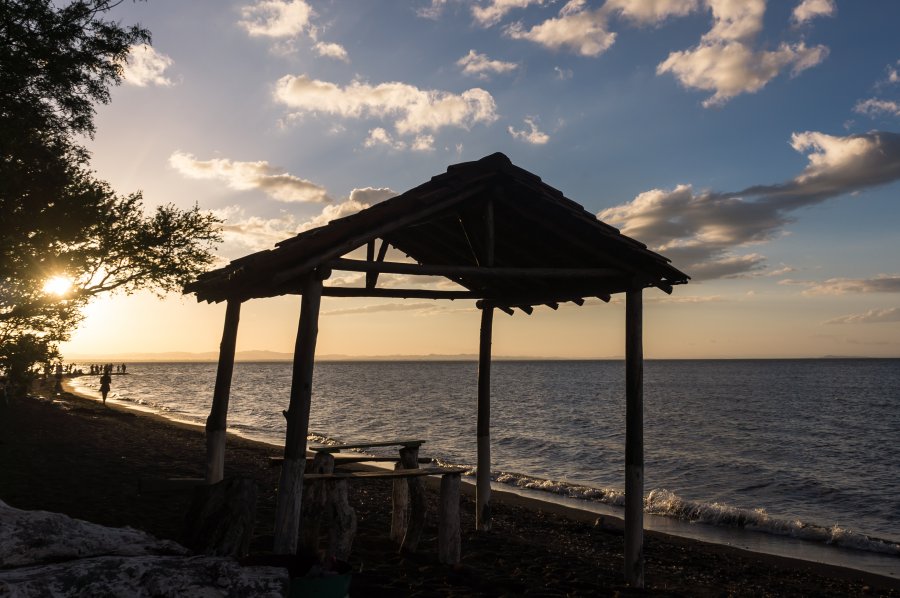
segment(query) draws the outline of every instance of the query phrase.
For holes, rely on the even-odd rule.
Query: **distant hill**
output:
[[[65,361],[82,363],[99,362],[125,363],[136,362],[217,362],[218,352],[158,352],[151,353],[89,354],[66,354]],[[316,361],[476,361],[479,357],[475,354],[453,354],[401,355],[359,356],[340,354],[316,355]],[[237,351],[234,360],[244,362],[270,362],[291,361],[294,355],[290,353],[263,350]],[[494,356],[493,360],[564,360],[569,358],[527,356]],[[607,359],[620,359],[615,356]]]

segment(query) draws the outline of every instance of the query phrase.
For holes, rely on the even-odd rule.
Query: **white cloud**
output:
[[[482,26],[487,27],[494,25],[513,10],[526,8],[531,5],[540,5],[544,4],[544,0],[490,0],[485,6],[473,5],[471,9],[475,21]]]
[[[560,10],[559,17],[549,19],[526,31],[520,22],[507,27],[506,34],[514,39],[524,39],[554,50],[567,49],[584,56],[598,56],[615,43],[616,33],[608,31],[605,15],[602,10],[585,10],[583,0],[572,0]]]
[[[606,12],[614,12],[619,14],[624,18],[639,25],[654,25],[659,24],[670,17],[685,16],[701,8],[701,0],[607,0],[602,9]]]
[[[706,107],[723,104],[739,94],[756,92],[790,66],[794,75],[821,62],[829,52],[824,46],[807,47],[803,42],[793,45],[783,44],[775,51],[754,51],[743,43],[738,41],[726,43],[702,43],[691,50],[672,52],[657,68],[657,74],[671,73],[686,87],[715,92],[702,103]]]
[[[401,303],[387,303],[373,304],[350,308],[346,308],[327,311],[323,311],[321,315],[325,316],[348,315],[365,314],[381,312],[415,311],[422,312],[428,312],[440,310],[441,306],[436,302],[405,302]]]
[[[287,75],[277,81],[274,93],[275,99],[300,114],[307,113],[325,113],[347,118],[393,118],[398,133],[404,134],[434,131],[447,126],[467,128],[476,123],[489,124],[497,119],[495,102],[491,94],[481,88],[473,88],[458,94],[435,90],[422,90],[414,86],[398,82],[391,82],[374,85],[355,81],[343,88],[334,83],[312,79],[305,75],[297,76]]]
[[[702,104],[707,107],[723,104],[737,95],[756,92],[786,69],[790,69],[792,77],[822,62],[828,56],[828,49],[823,45],[808,47],[802,42],[794,44],[782,43],[775,51],[753,50],[752,42],[762,29],[765,6],[765,0],[706,0],[713,13],[713,27],[702,38],[698,45],[688,50],[672,52],[657,68],[657,74],[671,73],[685,87],[715,92]]]
[[[410,149],[414,151],[433,151],[434,137],[426,134],[416,136],[409,144],[402,140],[393,138],[388,131],[381,127],[377,127],[369,131],[369,135],[363,145],[368,148],[380,146],[385,146],[395,150],[401,150]]]
[[[349,57],[345,48],[339,44],[333,43],[317,42],[313,47],[317,54],[324,57],[334,58],[334,59],[349,63]]]
[[[827,324],[846,324],[869,323],[881,323],[900,322],[900,308],[887,308],[885,309],[871,309],[863,313],[841,316],[825,322]]]
[[[757,253],[739,254],[735,252],[779,237],[797,209],[819,203],[836,196],[900,180],[900,134],[879,132],[841,137],[812,132],[803,132],[792,135],[791,145],[796,151],[808,154],[808,165],[796,178],[778,185],[759,185],[733,193],[695,192],[691,185],[680,185],[672,190],[655,189],[640,194],[631,202],[601,211],[597,218],[623,229],[623,233],[643,242],[672,259],[675,264],[697,279],[739,275],[762,270],[765,258]]]
[[[381,127],[377,127],[369,131],[369,135],[364,142],[364,146],[368,148],[379,146],[386,146],[394,149],[401,150],[406,148],[406,144],[401,140],[395,140],[388,131]]]
[[[430,5],[417,9],[416,12],[417,16],[427,19],[435,20],[439,18],[443,12],[448,0],[431,0]]]
[[[865,279],[834,278],[819,282],[790,281],[807,287],[803,294],[812,295],[834,295],[880,293],[900,293],[900,275],[896,274],[891,275],[881,274],[873,278]]]
[[[900,82],[900,70],[898,70],[897,66],[900,65],[900,61],[899,59],[895,65],[889,65],[886,70],[887,70],[887,82],[892,84]]]
[[[873,117],[883,114],[900,117],[900,103],[890,100],[871,98],[872,99],[862,100],[857,103],[854,108],[855,112]]]
[[[288,202],[326,202],[331,200],[324,188],[307,180],[292,175],[279,168],[271,166],[266,161],[242,162],[221,158],[206,160],[198,160],[192,154],[176,151],[171,154],[168,163],[181,174],[190,178],[224,181],[232,189],[243,190],[259,189],[276,200]]]
[[[242,254],[248,251],[259,251],[272,248],[276,243],[297,234],[299,224],[294,215],[285,213],[273,218],[265,218],[258,216],[248,216],[244,208],[240,206],[235,205],[212,211],[215,215],[224,221],[222,228],[224,247],[234,253]]]
[[[309,5],[304,0],[259,0],[255,3],[241,8],[242,20],[238,23],[252,36],[257,36],[277,38],[294,37],[309,29],[311,17],[313,13]]]
[[[170,86],[175,83],[165,76],[165,72],[173,63],[171,58],[158,52],[148,44],[140,44],[131,47],[126,62],[123,66],[123,78],[125,83],[140,87],[145,87],[151,85]]]
[[[567,80],[572,78],[574,74],[573,70],[568,68],[564,69],[564,68],[558,66],[554,66],[554,72],[556,72],[557,76],[560,80]]]
[[[517,69],[519,65],[516,63],[490,59],[484,54],[479,54],[474,50],[470,49],[469,53],[465,56],[459,59],[456,64],[462,68],[462,72],[467,75],[475,76],[481,79],[488,79],[491,74],[502,74],[511,72]]]
[[[417,135],[409,147],[414,151],[433,151],[434,147],[434,136],[425,134],[423,135]]]
[[[822,17],[833,16],[836,10],[836,5],[834,0],[802,0],[795,8],[792,14],[792,19],[795,24],[803,24],[808,22],[817,17]]]
[[[511,124],[508,128],[509,133],[514,139],[536,145],[542,145],[547,143],[551,139],[547,134],[539,130],[533,118],[528,117],[523,120],[528,127],[528,130],[516,130]]]

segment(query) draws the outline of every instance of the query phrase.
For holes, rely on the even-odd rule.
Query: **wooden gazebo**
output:
[[[493,310],[498,309],[511,315],[517,310],[530,315],[535,306],[544,305],[556,310],[563,301],[582,305],[586,298],[597,297],[607,302],[615,293],[626,293],[626,437],[625,578],[631,585],[643,586],[643,407],[642,290],[653,286],[670,294],[674,285],[687,283],[689,277],[671,265],[667,259],[601,221],[535,175],[513,165],[505,155],[497,153],[476,161],[453,165],[424,184],[353,215],[341,218],[276,244],[276,248],[252,254],[203,275],[184,289],[204,302],[228,302],[211,413],[207,421],[207,481],[212,484],[223,478],[227,410],[241,302],[252,299],[292,294],[302,295],[299,328],[295,347],[284,456],[276,509],[275,552],[286,554],[296,552],[311,399],[314,360],[321,296],[476,300],[481,313],[477,411],[476,525],[482,530],[490,527],[490,375]],[[401,274],[443,277],[459,285],[459,290],[382,288],[377,285],[379,274]],[[324,285],[334,270],[365,273],[365,285],[355,288]],[[408,256],[414,262],[391,262],[384,260],[389,246]],[[366,259],[347,259],[345,255],[366,247]]]

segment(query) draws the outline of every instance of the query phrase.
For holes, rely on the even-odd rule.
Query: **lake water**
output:
[[[900,556],[900,359],[832,360],[652,360],[645,362],[645,485],[647,512],[715,525],[738,527]],[[624,363],[620,361],[495,361],[492,370],[492,475],[497,482],[616,505],[622,504],[624,483]],[[393,438],[425,438],[422,455],[465,466],[475,463],[476,362],[378,362],[322,362],[316,364],[310,426],[313,441],[348,441]],[[216,366],[211,363],[137,363],[128,365],[128,375],[113,377],[112,400],[141,406],[174,419],[203,424],[211,402]],[[282,445],[292,369],[290,363],[236,363],[229,412],[229,430],[246,436]],[[98,376],[75,378],[76,389],[97,395]]]

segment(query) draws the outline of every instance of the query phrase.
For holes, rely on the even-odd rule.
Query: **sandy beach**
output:
[[[475,534],[473,498],[464,495],[462,509],[462,565],[454,570],[436,562],[436,522],[431,518],[418,553],[402,557],[388,538],[390,523],[390,484],[384,482],[351,485],[351,504],[357,511],[359,527],[351,559],[353,571],[352,596],[498,596],[679,595],[702,596],[844,596],[867,595],[900,596],[900,581],[845,569],[775,557],[649,532],[645,543],[647,589],[639,591],[626,587],[621,580],[623,538],[615,520],[598,525],[588,517],[574,517],[564,509],[519,498],[494,502],[492,532]],[[39,396],[15,401],[0,409],[0,499],[17,508],[49,510],[109,526],[133,526],[163,538],[179,540],[191,490],[159,490],[152,482],[169,478],[203,477],[204,439],[202,429],[173,423],[159,417],[100,405],[97,401],[67,393],[57,396],[36,388]],[[226,459],[226,474],[253,478],[259,485],[260,499],[253,553],[262,554],[270,550],[278,470],[269,466],[269,457],[280,455],[279,448],[231,436]]]

